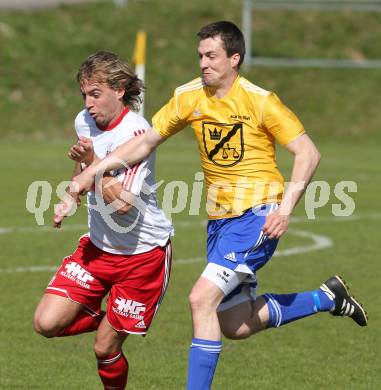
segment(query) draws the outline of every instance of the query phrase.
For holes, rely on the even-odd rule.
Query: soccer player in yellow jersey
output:
[[[275,250],[279,238],[286,232],[291,214],[315,171],[320,158],[319,153],[298,119],[279,99],[275,94],[258,87],[239,75],[239,68],[244,59],[245,47],[242,33],[232,22],[221,21],[204,26],[197,35],[200,39],[198,49],[201,77],[176,89],[173,97],[153,118],[153,129],[121,146],[99,163],[94,164],[75,179],[79,190],[91,187],[96,173],[121,167],[120,158],[130,166],[144,158],[165,140],[188,125],[192,126],[199,145],[200,156],[208,190],[207,206],[209,217],[207,247],[207,265],[194,286],[189,297],[193,323],[193,337],[189,355],[188,390],[205,390],[210,388],[221,348],[221,333],[232,339],[244,339],[261,330],[282,325],[322,311],[329,311],[332,315],[349,316],[360,326],[367,325],[367,317],[363,308],[350,294],[342,279],[337,276],[331,277],[316,290],[290,294],[266,294],[256,297],[256,271],[270,259]],[[290,185],[284,194],[283,179],[276,165],[275,146],[276,140],[295,156]],[[67,207],[65,200],[61,205],[61,215],[55,216],[59,222]]]

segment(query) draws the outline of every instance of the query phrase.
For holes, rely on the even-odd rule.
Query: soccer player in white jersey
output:
[[[103,175],[97,186],[88,193],[88,207],[89,233],[80,238],[78,248],[70,255],[66,257],[50,282],[36,310],[33,323],[36,331],[45,337],[66,336],[97,330],[94,349],[98,364],[98,371],[105,389],[124,389],[127,383],[128,363],[122,351],[122,345],[129,334],[145,335],[163,299],[168,283],[171,265],[171,249],[170,238],[173,229],[162,210],[158,208],[156,200],[154,167],[155,155],[151,154],[137,164]],[[70,156],[77,161],[76,170],[78,174],[80,164],[90,164],[94,158],[103,158],[121,144],[149,130],[147,120],[132,111],[137,109],[143,85],[127,64],[121,61],[115,54],[102,51],[89,56],[80,68],[77,77],[86,108],[80,112],[74,121],[79,142],[70,149]],[[101,310],[102,299],[108,294],[106,313]],[[84,158],[77,154],[85,151]],[[55,222],[55,226],[59,227],[60,223]]]
[[[266,294],[256,297],[257,271],[269,261],[276,248],[278,240],[287,230],[291,214],[316,170],[320,157],[318,150],[295,115],[284,105],[276,95],[257,86],[239,75],[239,68],[244,59],[245,47],[242,32],[232,22],[220,21],[204,26],[197,35],[200,39],[198,49],[201,77],[176,89],[173,98],[153,116],[153,129],[123,145],[102,161],[92,166],[74,180],[80,191],[91,186],[97,171],[115,169],[121,165],[115,161],[122,159],[130,165],[144,158],[166,139],[191,124],[199,146],[200,156],[208,189],[208,213],[207,266],[195,284],[190,295],[193,325],[193,338],[189,355],[188,390],[206,390],[210,388],[221,348],[221,333],[232,339],[244,339],[261,330],[286,324],[317,313],[326,311],[338,316],[348,316],[361,326],[367,325],[367,317],[363,308],[350,294],[343,280],[337,276],[333,276],[315,290],[289,294]],[[278,169],[275,158],[275,140],[284,146],[295,158],[289,188],[284,192],[283,178]]]

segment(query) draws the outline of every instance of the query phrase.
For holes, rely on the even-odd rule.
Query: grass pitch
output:
[[[312,234],[331,240],[332,246],[299,254],[275,257],[258,274],[261,291],[283,293],[313,289],[331,275],[337,273],[343,276],[370,314],[370,322],[368,328],[359,328],[350,319],[334,318],[324,313],[278,329],[263,332],[245,341],[225,341],[216,374],[214,389],[243,389],[253,385],[266,389],[314,389],[323,388],[346,389],[376,389],[380,380],[378,350],[380,346],[379,283],[380,278],[378,249],[381,214],[375,206],[381,187],[380,179],[375,177],[376,173],[378,146],[369,144],[364,148],[322,142],[320,146],[324,158],[316,178],[328,178],[331,183],[341,180],[355,180],[358,184],[358,192],[354,196],[357,209],[351,218],[332,217],[331,205],[338,202],[333,195],[327,206],[316,211],[316,220],[306,221],[302,202],[297,209],[295,222],[290,225],[290,231],[281,241],[279,251],[313,244]],[[33,142],[19,142],[14,163],[2,166],[1,208],[0,253],[2,311],[0,333],[0,388],[35,389],[100,389],[92,347],[94,335],[88,334],[67,338],[46,340],[32,332],[31,321],[34,308],[51,276],[63,257],[72,252],[80,235],[86,231],[85,211],[82,206],[77,215],[65,220],[65,228],[60,232],[49,228],[52,212],[52,206],[44,216],[47,227],[37,227],[33,215],[25,210],[26,190],[32,180],[49,180],[54,186],[68,175],[72,164],[64,157],[68,142]],[[147,338],[129,336],[124,349],[131,365],[129,389],[179,389],[185,386],[188,348],[191,337],[190,316],[187,301],[187,295],[204,266],[203,260],[205,249],[204,212],[199,216],[189,216],[186,209],[182,214],[173,216],[176,233],[174,240],[174,266],[167,295]],[[191,186],[194,174],[199,169],[196,146],[189,142],[188,136],[180,134],[160,147],[158,155],[158,176],[166,181],[185,178]],[[1,155],[10,158],[12,143],[6,142],[0,146]],[[290,158],[282,152],[279,161],[285,172],[289,170]],[[298,232],[305,232],[307,237],[299,237]],[[51,267],[38,272],[36,267]]]

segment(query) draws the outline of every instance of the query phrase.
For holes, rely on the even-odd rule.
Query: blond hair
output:
[[[144,84],[137,76],[127,63],[122,61],[116,54],[106,51],[99,51],[87,57],[77,72],[77,81],[80,83],[85,80],[94,82],[105,83],[112,89],[124,89],[125,92],[122,98],[124,105],[135,111],[138,111],[141,101],[140,95],[144,88]]]

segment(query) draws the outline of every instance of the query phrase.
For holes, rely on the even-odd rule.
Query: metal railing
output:
[[[294,58],[252,57],[252,41],[251,37],[252,19],[253,10],[256,9],[269,11],[274,10],[311,11],[342,11],[349,10],[357,12],[381,12],[381,1],[325,1],[317,1],[289,0],[285,1],[275,0],[260,1],[252,0],[243,0],[242,21],[242,30],[245,38],[246,46],[246,54],[244,62],[244,66],[249,67],[253,65],[257,66],[276,67],[336,68],[365,69],[381,69],[381,59],[374,59],[370,60],[364,59],[360,60],[346,59],[326,59],[318,58],[314,59]]]

